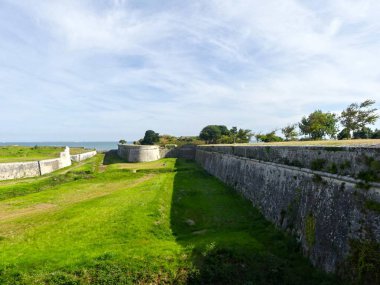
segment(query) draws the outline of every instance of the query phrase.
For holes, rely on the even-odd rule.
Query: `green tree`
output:
[[[255,136],[257,140],[257,141],[266,142],[279,142],[283,141],[283,139],[275,134],[276,132],[276,130],[273,131],[266,134],[256,134]]]
[[[230,130],[230,135],[232,138],[232,142],[235,143],[236,141],[236,139],[238,131],[237,127],[232,127]]]
[[[236,140],[234,140],[234,142],[243,143],[248,143],[253,135],[251,131],[252,130],[246,129],[239,129],[236,135]]]
[[[337,124],[338,120],[335,114],[327,112],[325,113],[320,110],[316,110],[307,117],[303,117],[299,125],[300,130],[302,134],[309,136],[312,140],[318,140],[322,139],[327,135],[331,137],[331,138],[335,136],[337,132]]]
[[[375,123],[380,116],[376,113],[377,109],[375,108],[370,108],[375,104],[375,100],[366,100],[361,103],[353,103],[348,106],[341,114],[340,119],[340,123],[349,131],[350,137],[352,132],[358,131],[370,125]]]
[[[350,132],[347,128],[343,128],[345,129],[341,130],[337,136],[338,140],[349,139],[350,139]]]
[[[296,130],[297,126],[296,124],[292,124],[294,125],[289,125],[281,129],[282,133],[285,137],[285,140],[290,141],[297,140],[297,138],[298,134]]]
[[[372,138],[373,134],[373,132],[370,128],[364,127],[359,130],[355,131],[353,134],[353,138],[356,139],[367,139]]]
[[[155,132],[152,130],[147,130],[143,139],[141,140],[140,141],[141,145],[153,145],[159,141],[159,134]]]
[[[372,137],[370,138],[376,139],[380,139],[380,129],[378,130],[377,128],[373,133]]]
[[[126,144],[127,143],[126,140],[122,139],[120,141],[119,139],[119,144]]]
[[[222,125],[209,125],[205,127],[204,127],[200,133],[199,137],[203,140],[206,141],[207,144],[213,143],[213,144],[217,143],[219,139],[223,136],[229,135],[229,132],[226,126]]]

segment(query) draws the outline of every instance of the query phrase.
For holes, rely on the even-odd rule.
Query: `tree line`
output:
[[[380,138],[380,130],[373,130],[369,128],[369,125],[374,125],[380,115],[376,113],[377,109],[373,107],[375,100],[366,100],[361,103],[352,103],[338,115],[334,113],[317,110],[308,115],[303,117],[299,123],[291,124],[282,128],[281,131],[285,138],[285,140],[298,140],[300,135],[306,136],[301,139],[303,140],[320,140],[329,137],[333,139],[337,139]],[[273,141],[282,141],[283,139],[275,134],[276,130],[266,134],[256,134],[255,136],[257,140],[266,142]],[[339,131],[339,123],[343,128]]]
[[[255,137],[257,141],[266,142],[301,140],[320,140],[328,137],[334,139],[380,138],[380,130],[372,130],[368,126],[375,124],[379,116],[377,109],[373,107],[375,100],[366,100],[361,103],[352,103],[343,110],[339,115],[331,112],[324,112],[321,110],[316,110],[307,116],[302,117],[301,121],[297,123],[287,125],[281,129],[284,138],[276,135],[277,129],[265,134],[259,133],[254,133],[249,129],[245,129],[234,126],[230,129],[223,125],[208,125],[203,128],[198,136],[185,136],[177,137],[169,135],[161,135],[152,130],[147,130],[143,138],[133,144],[149,145],[157,144],[162,146],[192,144],[221,144],[244,143],[250,142],[252,137]],[[120,140],[119,143],[126,143],[126,140]],[[343,127],[340,131],[339,124]]]

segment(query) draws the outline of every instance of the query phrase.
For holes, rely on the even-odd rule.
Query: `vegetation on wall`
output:
[[[367,284],[371,285],[380,284],[380,244],[373,241],[352,240],[350,243],[350,254],[345,262],[342,266],[341,275],[345,276],[353,282],[353,284]]]

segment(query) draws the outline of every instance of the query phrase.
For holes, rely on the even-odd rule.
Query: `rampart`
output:
[[[317,170],[342,175],[348,175],[355,177],[361,172],[367,171],[370,164],[375,160],[380,158],[380,148],[372,147],[332,147],[310,146],[301,147],[293,146],[222,146],[214,145],[212,146],[199,146],[198,149],[242,157],[255,159],[260,161],[264,161]]]
[[[71,165],[72,161],[80,161],[96,155],[96,151],[89,152],[78,155],[74,155],[70,156],[70,150],[67,146],[64,151],[60,153],[60,157],[58,158],[48,159],[44,160],[27,162],[5,163],[0,163],[0,180],[4,180],[22,178],[33,177],[43,175]]]
[[[195,159],[196,146],[191,145],[187,145],[179,147],[171,148],[164,148],[154,145],[134,145],[118,144],[118,156],[124,159],[129,162],[146,162],[158,160],[158,159],[171,157],[174,158]]]
[[[133,145],[119,144],[118,147],[118,156],[124,159],[129,162],[146,162],[153,161],[157,160],[161,158],[160,154],[160,150],[159,146],[153,145]]]
[[[340,148],[308,147],[265,147],[243,146],[199,146],[196,152],[196,161],[208,172],[232,187],[258,207],[265,217],[284,230],[294,234],[300,242],[305,255],[309,257],[313,264],[329,272],[337,271],[344,263],[346,259],[350,254],[352,242],[356,240],[359,244],[380,242],[380,214],[373,205],[380,206],[380,183],[367,183],[353,178],[360,173],[379,171],[380,148]],[[351,177],[337,174],[351,175]]]

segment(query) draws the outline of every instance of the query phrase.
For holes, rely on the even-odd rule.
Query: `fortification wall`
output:
[[[91,151],[89,152],[82,153],[80,154],[72,155],[70,156],[72,161],[74,161],[79,162],[87,159],[92,157],[96,155],[98,153],[95,151]]]
[[[0,163],[0,180],[14,179],[19,178],[33,177],[46,174],[71,165],[72,156],[70,156],[70,150],[67,146],[64,151],[60,153],[60,158],[49,159],[37,161],[28,162],[6,163]],[[76,158],[72,160],[79,159],[80,161],[96,155],[96,151],[93,151],[73,156]]]
[[[39,176],[40,174],[39,162],[37,161],[31,161],[33,162],[28,162],[6,163],[0,163],[0,180],[16,179],[17,178],[30,177]]]
[[[146,162],[153,161],[157,160],[161,158],[159,146],[153,145],[129,145],[119,144],[118,147],[118,152],[117,152],[119,156],[129,162]]]
[[[192,145],[187,145],[180,147],[173,148],[169,149],[160,147],[155,145],[130,145],[118,144],[118,156],[124,159],[129,162],[143,162],[154,161],[163,158],[174,158],[195,159],[196,147]]]
[[[380,148],[370,147],[332,147],[310,146],[301,147],[293,146],[216,146],[199,146],[198,149],[209,150],[220,153],[228,154],[240,157],[250,158],[258,160],[312,169],[342,175],[348,175],[355,177],[361,172],[368,171],[373,161],[380,158]]]
[[[173,148],[172,149],[160,148],[160,157],[163,158],[180,158],[194,160],[195,158],[196,150],[196,146],[194,145],[184,145],[184,146]]]
[[[258,207],[265,217],[281,228],[295,235],[300,242],[305,255],[309,257],[313,264],[329,272],[336,271],[350,253],[350,241],[355,240],[362,242],[366,241],[380,242],[380,214],[367,206],[371,203],[380,203],[380,184],[373,184],[370,189],[360,189],[356,186],[358,181],[352,178],[277,163],[281,157],[277,155],[287,153],[292,157],[303,157],[304,163],[318,157],[308,149],[298,148],[299,155],[295,154],[296,149],[287,150],[278,148],[270,148],[269,151],[264,148],[254,150],[249,147],[210,147],[202,146],[197,149],[196,156],[196,161],[208,172],[232,187],[252,202],[254,206]],[[370,156],[377,152],[372,150],[358,149],[352,151],[336,152],[335,161],[350,159],[357,160],[353,154]],[[273,159],[276,163],[250,158],[254,155],[260,158]],[[333,151],[326,151],[329,155],[334,155]],[[326,154],[321,150],[320,155]],[[307,154],[313,155],[308,159]],[[340,159],[336,158],[339,154]]]

